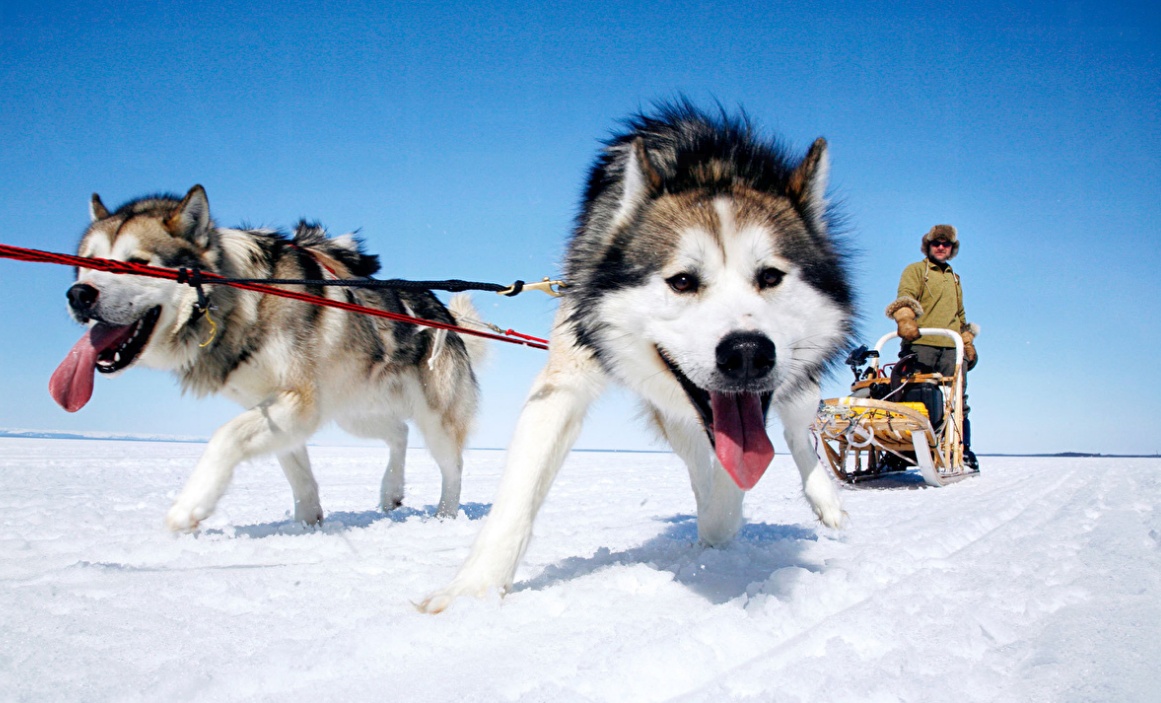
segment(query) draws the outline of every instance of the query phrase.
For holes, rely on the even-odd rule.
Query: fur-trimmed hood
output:
[[[932,227],[923,237],[921,241],[921,250],[925,257],[930,256],[930,245],[934,240],[945,239],[952,243],[952,247],[951,252],[948,257],[949,261],[955,257],[958,253],[960,245],[958,241],[957,231],[954,226],[946,224],[939,224]]]

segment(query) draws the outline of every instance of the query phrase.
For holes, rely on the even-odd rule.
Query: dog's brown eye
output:
[[[699,284],[697,277],[692,274],[686,273],[681,273],[671,277],[666,280],[671,289],[678,293],[692,293],[697,291]]]
[[[774,287],[780,284],[784,277],[784,272],[775,268],[766,268],[759,273],[758,278],[758,283],[760,288],[769,288]]]
[[[143,265],[147,265],[151,262],[149,260],[142,257],[131,257],[127,259],[127,263]]]

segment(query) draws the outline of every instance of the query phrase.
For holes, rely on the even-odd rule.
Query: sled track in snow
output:
[[[1041,545],[1028,551],[1036,563],[1012,564],[1015,571],[1041,570],[1050,578],[1059,568],[1059,562],[1045,564],[1043,542],[1055,535],[1060,552],[1074,551],[1078,533],[1089,532],[1102,513],[1089,507],[1106,493],[1107,473],[1068,469],[1049,484],[1037,490],[1036,499],[1025,503],[1022,499],[1032,491],[1019,484],[1038,481],[1041,477],[1011,477],[997,484],[979,480],[937,490],[923,489],[924,497],[950,496],[976,504],[978,518],[969,523],[950,527],[941,521],[938,509],[919,511],[902,521],[894,533],[908,554],[905,560],[885,560],[884,555],[900,553],[896,545],[857,536],[858,526],[847,527],[852,533],[847,542],[858,542],[858,550],[843,562],[861,567],[862,578],[854,579],[854,585],[863,587],[861,595],[807,624],[775,646],[718,675],[699,688],[669,700],[676,701],[701,700],[733,692],[731,684],[739,679],[763,678],[768,669],[781,669],[780,663],[793,659],[792,653],[821,648],[828,637],[841,635],[845,623],[863,610],[882,610],[903,599],[949,585],[946,598],[936,597],[932,599],[945,604],[959,600],[954,584],[957,575],[979,574],[981,559],[996,551],[1011,551],[1011,543],[1032,539]],[[1082,598],[1085,594],[1065,591],[1063,601]],[[1065,582],[1057,576],[1048,588]],[[909,536],[913,547],[906,550]],[[873,570],[880,577],[870,577]],[[993,564],[991,557],[983,562]]]

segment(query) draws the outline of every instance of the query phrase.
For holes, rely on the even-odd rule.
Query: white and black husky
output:
[[[591,172],[566,261],[565,290],[552,332],[549,361],[535,382],[518,423],[496,500],[468,559],[449,586],[427,598],[419,607],[437,613],[460,595],[507,589],[528,543],[535,515],[581,427],[587,409],[610,380],[624,384],[642,398],[646,416],[687,465],[697,508],[699,537],[711,546],[728,542],[741,527],[743,494],[758,482],[775,453],[766,432],[766,414],[772,405],[781,420],[809,502],[822,524],[837,527],[845,517],[831,480],[819,462],[807,430],[819,403],[819,379],[847,344],[852,331],[852,297],[842,257],[830,232],[833,220],[825,197],[828,165],[825,140],[817,140],[801,160],[791,158],[775,143],[757,136],[745,118],[711,117],[682,102],[630,120],[628,130],[608,141]]]
[[[49,391],[69,412],[81,409],[92,395],[94,371],[112,375],[136,364],[175,372],[184,389],[199,395],[222,393],[247,409],[217,431],[166,518],[171,530],[190,530],[211,514],[240,462],[264,454],[275,454],[293,489],[295,519],[312,524],[323,519],[317,485],[310,468],[305,442],[324,424],[333,421],[354,435],[386,440],[391,455],[381,486],[381,507],[387,511],[402,504],[409,419],[416,423],[443,474],[438,514],[454,517],[459,507],[463,448],[476,410],[478,392],[471,362],[484,352],[481,339],[222,286],[207,285],[208,311],[199,306],[195,289],[175,282],[80,268],[67,296],[72,316],[90,327],[52,377]],[[91,223],[81,240],[78,254],[176,268],[197,268],[235,278],[312,280],[367,277],[379,270],[378,258],[364,253],[353,235],[329,238],[320,226],[301,222],[291,238],[272,231],[218,228],[212,221],[204,188],[195,185],[185,197],[157,196],[134,200],[110,212],[95,194],[91,202]],[[430,291],[392,291],[310,286],[310,293],[447,323],[476,317],[467,296],[455,296],[449,312]]]

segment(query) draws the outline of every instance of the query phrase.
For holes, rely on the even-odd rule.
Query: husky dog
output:
[[[758,137],[746,117],[709,116],[684,101],[629,120],[627,130],[609,140],[591,171],[566,260],[564,294],[553,326],[548,363],[535,381],[516,428],[495,502],[465,564],[449,586],[419,604],[427,612],[443,611],[459,595],[508,590],[530,538],[534,517],[581,427],[587,409],[612,379],[640,395],[645,416],[687,465],[697,508],[699,539],[711,546],[728,542],[741,527],[743,494],[757,483],[775,454],[766,432],[766,414],[772,405],[784,425],[784,436],[800,472],[806,497],[822,524],[837,527],[845,517],[831,480],[820,464],[807,430],[819,404],[819,380],[849,343],[854,317],[851,292],[842,257],[830,232],[834,219],[825,197],[828,167],[825,140],[817,139],[800,161],[773,142]]]
[[[72,317],[90,327],[53,375],[49,389],[58,403],[72,413],[82,408],[92,395],[94,371],[114,375],[136,364],[175,372],[184,389],[200,396],[219,392],[247,409],[217,431],[165,520],[172,531],[191,530],[213,512],[240,461],[274,452],[293,490],[295,519],[312,525],[322,520],[317,484],[311,471],[305,443],[321,426],[332,420],[356,436],[386,440],[391,454],[381,486],[380,506],[388,511],[402,504],[409,418],[418,426],[443,475],[438,515],[452,517],[458,512],[464,444],[477,407],[478,391],[471,363],[485,351],[481,339],[222,286],[205,285],[207,307],[200,304],[197,290],[175,282],[80,268],[67,296]],[[80,241],[78,254],[174,268],[196,268],[234,278],[311,280],[368,277],[379,269],[378,257],[364,253],[354,235],[330,238],[319,225],[300,221],[292,238],[274,231],[218,228],[211,218],[206,193],[199,184],[182,198],[166,195],[136,199],[110,212],[95,193],[91,201],[91,223]],[[310,286],[306,292],[446,323],[477,317],[466,295],[453,298],[450,313],[430,291],[409,292]]]

